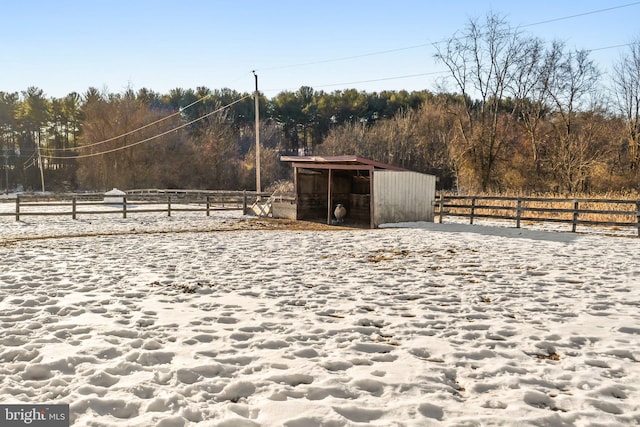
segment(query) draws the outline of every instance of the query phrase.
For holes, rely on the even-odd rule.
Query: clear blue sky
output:
[[[434,82],[443,75],[425,75],[408,78],[397,77],[437,72],[444,69],[434,60],[432,43],[451,36],[472,18],[483,17],[490,11],[503,15],[512,26],[525,26],[525,31],[548,41],[562,39],[570,48],[595,49],[628,43],[640,37],[640,3],[629,0],[546,0],[530,1],[508,0],[421,0],[323,0],[319,1],[235,0],[11,0],[3,2],[0,13],[0,91],[17,92],[36,85],[50,97],[61,97],[73,91],[83,93],[91,86],[114,92],[145,87],[163,94],[176,87],[191,88],[206,86],[212,89],[227,87],[243,92],[253,92],[254,81],[251,71],[255,69],[259,75],[260,90],[270,97],[284,90],[295,90],[303,85],[327,91],[349,88],[368,91],[435,89]],[[606,73],[625,48],[595,50],[591,56]],[[631,6],[535,25],[527,25],[623,5]]]

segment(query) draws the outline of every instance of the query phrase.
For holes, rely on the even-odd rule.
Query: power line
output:
[[[442,74],[446,74],[450,71],[442,70],[443,71],[438,71],[408,75],[397,76],[366,80],[337,83],[317,85],[312,85],[312,87],[317,88],[359,84],[383,81],[404,79],[425,76]],[[630,46],[634,45],[636,43],[628,43],[624,44],[620,44],[602,47],[589,49],[585,49],[586,52],[590,52],[604,50],[613,49]],[[266,89],[265,92],[273,92],[282,91],[282,89],[277,90],[275,89]]]
[[[134,129],[125,133],[100,141],[85,145],[77,147],[71,147],[56,149],[56,151],[73,151],[79,149],[83,149],[88,148],[110,142],[132,134],[166,120],[182,113],[186,109],[191,107],[196,104],[201,102],[205,99],[211,95],[207,95],[186,106],[181,108],[176,112],[155,121]]]
[[[447,42],[445,41],[438,41],[433,43],[425,43],[414,45],[356,55],[292,64],[262,68],[256,71],[276,70],[343,61],[385,54],[424,47]],[[518,28],[528,27],[590,15],[628,7],[640,5],[640,1],[630,3],[566,16],[522,25]],[[312,86],[317,88],[367,83],[401,79],[447,73],[447,71],[437,71],[435,72],[425,73],[410,75],[390,77],[375,79],[330,84],[316,85]],[[590,49],[585,50],[589,52],[629,46],[633,43]],[[282,90],[269,89],[264,92],[276,92]]]
[[[371,52],[363,54],[354,55],[300,63],[256,69],[256,71],[266,71],[277,70],[307,66],[327,63],[344,61],[348,60],[380,55],[424,47],[446,42],[442,40],[431,43],[425,43],[378,51]],[[640,5],[640,1],[636,1],[631,3],[575,14],[551,19],[522,25],[518,28],[523,28],[580,17],[628,7]]]
[[[587,49],[584,50],[587,52],[591,52],[596,51],[605,50],[623,47],[626,47],[634,45],[636,43],[629,43],[625,44],[622,44],[609,46],[597,48]]]
[[[368,53],[350,56],[315,61],[279,66],[270,67],[258,69],[255,71],[265,71],[278,70],[282,69],[299,67],[304,66],[314,65],[326,63],[343,61],[384,54],[407,50],[415,49],[427,46],[431,46],[431,43],[425,43],[423,44],[403,47],[381,51],[372,52]]]
[[[23,167],[25,167],[26,165],[27,168],[33,165],[33,163],[32,161],[35,157],[35,150],[28,159],[23,163]],[[27,166],[30,162],[31,164],[28,166]]]
[[[443,71],[438,71],[423,73],[407,75],[388,77],[374,79],[337,83],[317,85],[312,85],[313,88],[333,87],[336,86],[351,85],[384,81],[395,80],[441,74],[446,74],[450,71],[442,70]],[[635,43],[629,43],[625,44],[621,44],[589,49],[585,49],[586,52],[590,52],[631,46]],[[283,89],[265,89],[265,92],[276,92],[283,91]]]
[[[203,101],[207,98],[213,96],[213,94],[207,94],[188,105],[183,107],[179,107],[178,111],[167,116],[150,123],[134,129],[123,134],[100,141],[78,147],[71,147],[56,149],[56,151],[74,151],[74,150],[87,148],[103,144],[129,135],[146,128],[166,120],[180,114],[185,110]],[[239,79],[243,77],[239,77],[230,84],[232,84],[239,80]]]
[[[315,88],[329,87],[336,86],[349,85],[367,83],[383,81],[404,79],[411,78],[433,75],[442,74],[448,73],[448,71],[439,71],[423,73],[407,75],[388,77],[358,81],[355,81],[339,83],[316,85],[312,86]],[[264,90],[267,91],[278,91],[276,90]]]
[[[329,84],[315,85],[310,85],[314,88],[332,87],[336,86],[351,85],[384,81],[395,80],[441,74],[446,74],[450,71],[442,70],[443,71],[438,71],[408,75],[397,76],[374,79]],[[586,52],[591,52],[631,46],[635,43],[628,43],[626,44],[621,44],[602,47],[589,49],[585,49]],[[265,92],[278,92],[289,89],[266,89]]]
[[[233,102],[191,121],[148,138],[120,147],[100,152],[81,155],[69,156],[56,156],[42,155],[41,158],[52,159],[76,159],[92,157],[111,153],[123,150],[161,137],[188,126],[223,110],[252,96],[253,95],[247,95]]]
[[[640,5],[640,1],[626,4],[592,11],[571,15],[537,22],[519,26],[521,28],[539,25],[575,18],[604,12],[633,6]]]

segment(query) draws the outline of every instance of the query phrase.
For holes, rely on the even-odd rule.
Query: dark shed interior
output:
[[[333,209],[338,204],[342,204],[347,210],[347,216],[344,224],[361,225],[369,225],[371,220],[370,211],[370,191],[371,179],[369,170],[335,170],[323,169],[319,170],[300,168],[297,172],[296,196],[298,201],[298,219],[317,221],[328,221],[327,210],[330,205]],[[329,186],[331,186],[331,199],[329,202]],[[328,180],[331,174],[331,181]]]

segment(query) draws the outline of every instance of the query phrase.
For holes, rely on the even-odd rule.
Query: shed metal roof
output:
[[[315,167],[322,169],[330,168],[333,165],[339,165],[346,169],[358,169],[364,167],[364,169],[371,169],[371,168],[392,170],[401,171],[407,171],[406,169],[357,156],[345,155],[341,156],[282,156],[280,160],[284,162],[292,162],[296,166],[303,166],[312,169]]]

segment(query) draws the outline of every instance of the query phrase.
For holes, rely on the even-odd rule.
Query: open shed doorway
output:
[[[296,195],[298,202],[298,219],[314,221],[325,221],[329,224],[334,223],[335,219],[333,213],[337,205],[342,204],[346,209],[347,213],[343,225],[371,227],[371,168],[356,169],[352,167],[348,169],[336,168],[318,169],[296,168]]]

